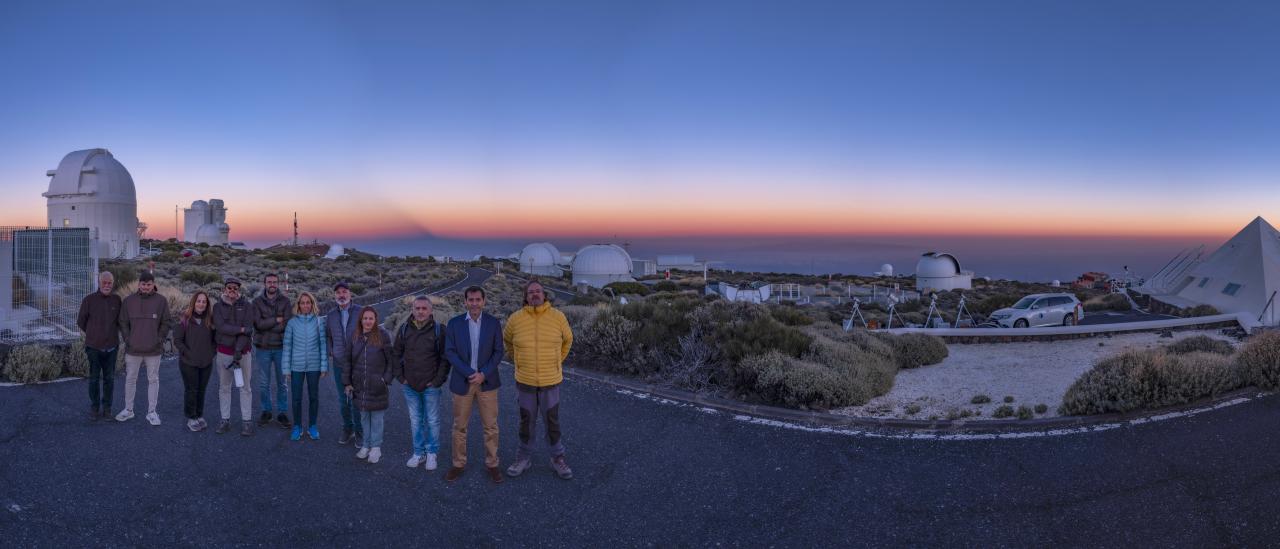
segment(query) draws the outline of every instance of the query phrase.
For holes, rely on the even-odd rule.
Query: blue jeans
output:
[[[439,452],[439,436],[440,432],[439,409],[439,402],[441,389],[428,387],[421,392],[416,391],[407,385],[402,385],[404,395],[409,414],[413,441],[414,455],[435,454]]]
[[[364,429],[363,444],[362,448],[377,448],[381,446],[383,439],[384,421],[386,410],[381,410],[377,411],[359,411],[360,421]]]
[[[359,415],[350,399],[346,394],[342,382],[343,367],[333,364],[333,358],[330,356],[331,366],[331,374],[334,380],[338,395],[338,400],[340,412],[343,422],[343,429],[352,431],[358,434],[364,433]]]
[[[287,411],[288,397],[287,387],[281,370],[282,364],[282,350],[269,350],[255,348],[253,361],[255,370],[258,374],[259,402],[263,412],[272,412],[271,383],[273,376],[276,382],[276,394],[274,411],[282,415]]]

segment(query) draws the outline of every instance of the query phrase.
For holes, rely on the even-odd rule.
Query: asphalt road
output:
[[[380,318],[385,319],[393,310],[397,302],[407,296],[422,293],[429,293],[433,295],[444,295],[453,291],[459,291],[473,285],[480,285],[492,275],[492,271],[480,268],[471,267],[465,271],[466,277],[460,281],[442,288],[434,290],[427,288],[392,299],[382,301],[373,305]]]
[[[494,486],[483,476],[479,420],[472,419],[469,471],[452,486],[443,480],[444,468],[431,473],[403,466],[412,448],[405,406],[396,396],[388,413],[383,462],[373,465],[354,459],[355,448],[336,445],[336,392],[327,378],[321,393],[321,441],[291,442],[279,427],[262,428],[252,437],[187,432],[181,419],[181,382],[172,363],[163,367],[160,412],[166,424],[154,428],[139,417],[127,423],[87,421],[84,381],[0,389],[0,527],[6,547],[229,545],[310,546],[592,547],[671,546],[982,546],[1195,547],[1275,544],[1280,532],[1280,397],[1273,396],[1200,415],[1087,434],[1007,440],[951,441],[868,438],[749,424],[727,415],[639,399],[591,382],[568,380],[563,387],[562,421],[573,481],[555,478],[542,452],[526,476]],[[505,465],[516,452],[516,414],[510,369],[504,366],[501,400],[501,456]],[[211,385],[207,413],[217,417],[216,378]],[[452,414],[443,405],[442,432],[449,433]],[[446,457],[451,446],[445,435],[441,450]],[[123,386],[117,383],[117,411]]]

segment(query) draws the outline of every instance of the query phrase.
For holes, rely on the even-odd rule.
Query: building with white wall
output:
[[[64,157],[56,170],[50,170],[45,174],[51,178],[47,192],[42,194],[47,200],[49,226],[57,228],[88,227],[97,239],[97,253],[100,258],[135,258],[139,253],[139,221],[137,217],[137,202],[135,185],[130,173],[107,149],[96,148],[71,152]]]
[[[929,252],[922,255],[917,265],[916,272],[916,289],[922,292],[930,290],[939,291],[948,291],[958,289],[972,289],[973,271],[963,271],[957,258],[951,254],[945,253]]]
[[[559,277],[564,272],[561,267],[562,257],[561,252],[552,244],[544,242],[530,244],[524,247],[517,258],[520,272],[536,275]]]
[[[226,221],[226,210],[225,203],[219,199],[212,199],[208,201],[198,200],[193,202],[190,208],[184,209],[184,241],[214,245],[229,245],[229,238],[230,228]]]
[[[635,281],[632,276],[633,262],[629,254],[622,248],[616,245],[608,244],[596,244],[585,246],[575,256],[571,267],[573,284],[587,284],[594,287],[600,288],[612,282],[623,281]]]

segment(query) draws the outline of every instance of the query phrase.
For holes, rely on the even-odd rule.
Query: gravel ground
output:
[[[890,392],[863,405],[833,410],[837,414],[866,417],[915,419],[954,418],[967,410],[979,418],[989,418],[1008,396],[1013,398],[1012,406],[1046,404],[1048,411],[1036,417],[1054,417],[1068,387],[1101,359],[1129,349],[1166,345],[1183,338],[1202,334],[1236,343],[1234,339],[1220,335],[1216,330],[1177,332],[1174,337],[1162,339],[1155,333],[1142,333],[1053,342],[1033,342],[990,344],[949,345],[949,357],[938,365],[900,371]],[[987,395],[992,402],[974,405],[971,400],[978,395]]]

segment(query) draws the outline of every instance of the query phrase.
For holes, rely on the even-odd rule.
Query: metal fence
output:
[[[0,342],[11,343],[34,340],[55,340],[71,338],[77,336],[76,318],[82,298],[96,289],[96,274],[98,266],[96,239],[89,228],[0,227]]]

